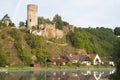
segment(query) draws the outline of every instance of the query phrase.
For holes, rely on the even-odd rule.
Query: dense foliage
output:
[[[115,73],[111,75],[110,80],[119,80],[120,78],[120,39],[119,37],[115,43],[115,51],[113,55],[116,66],[116,68],[117,68]]]
[[[112,54],[114,50],[113,51],[114,47],[114,40],[116,37],[115,38],[114,34],[111,29],[101,28],[85,28],[87,29],[81,28],[76,28],[75,32],[73,33],[69,33],[67,36],[67,38],[75,48],[82,48],[86,49],[88,53],[91,53],[100,54],[101,56],[110,55]]]
[[[120,27],[116,27],[114,30],[115,35],[120,35]]]
[[[19,22],[19,27],[25,26],[25,23],[22,21]]]
[[[63,28],[63,22],[61,18],[61,16],[60,16],[57,14],[56,14],[53,19],[53,23],[55,23],[56,28],[61,29]]]
[[[50,53],[46,51],[45,46],[45,39],[42,37],[29,34],[26,34],[25,37],[25,39],[27,43],[31,48],[32,50],[32,54],[34,54],[37,58],[36,62],[41,64],[45,64],[45,58],[48,58],[52,55]]]
[[[13,23],[7,13],[0,21],[0,28],[4,28],[8,25],[6,23],[6,21],[9,21],[9,25],[8,26],[13,27],[16,25]]]
[[[65,21],[63,21],[60,15],[56,14],[53,18],[52,22],[54,23],[57,29],[63,29],[63,26],[65,26],[69,25],[69,23]]]
[[[30,54],[23,41],[22,36],[21,34],[20,36],[20,31],[16,29],[11,29],[11,31],[9,31],[9,33],[15,40],[15,41],[14,45],[18,52],[18,55],[25,64],[28,65],[31,63],[31,59]]]
[[[55,24],[56,28],[59,29],[63,29],[63,26],[68,26],[70,24],[67,22],[62,20],[62,17],[59,15],[57,14],[53,17],[52,22],[49,18],[39,17],[38,18],[38,22],[39,26],[41,24]]]
[[[8,56],[6,52],[5,53],[5,49],[4,51],[1,44],[0,45],[0,66],[5,67],[8,63]]]
[[[44,17],[38,17],[38,24],[42,24],[51,23],[50,19],[48,18],[45,19]]]
[[[3,20],[0,20],[0,28],[2,28],[6,27],[6,24],[1,21]]]
[[[9,22],[8,26],[12,27],[16,26],[15,25],[10,18],[8,14],[4,15],[4,17],[2,18],[2,22],[5,23],[7,22],[5,21],[9,21]],[[4,27],[5,27],[5,26],[4,25]]]
[[[102,28],[104,27],[98,28],[99,27],[95,28],[75,28],[75,31],[73,32],[68,33],[68,34],[66,37],[67,39],[73,47],[71,48],[81,48],[85,49],[88,53],[93,53],[98,54],[102,56],[108,56],[113,54],[118,68],[120,67],[120,61],[119,56],[120,56],[119,52],[120,48],[120,40],[114,35],[119,35],[120,33],[120,28],[118,27],[115,28],[113,33],[112,29],[106,28]],[[45,38],[38,36],[33,35],[29,33],[27,29],[24,29],[8,28],[8,33],[2,33],[0,36],[0,38],[4,41],[4,40],[8,41],[11,40],[11,45],[13,41],[14,43],[14,47],[17,51],[17,53],[18,57],[22,60],[24,64],[28,65],[32,63],[32,61],[31,57],[34,55],[35,55],[37,59],[36,58],[35,63],[45,64],[46,59],[52,56],[54,56],[54,53],[53,55],[46,49],[48,46],[46,42],[48,41]],[[63,29],[64,26],[69,25],[69,23],[65,21],[63,21],[61,16],[57,14],[53,17],[53,18],[52,22],[49,18],[39,17],[38,18],[38,24],[42,24],[51,23],[55,24],[57,29]],[[3,45],[0,45],[0,66],[5,66],[7,63],[8,65],[8,55],[7,53],[2,46],[4,46],[4,43],[3,44]],[[5,27],[7,31],[7,28],[5,23],[5,19],[6,20],[10,21],[9,26],[14,26],[14,22],[13,24],[8,15],[5,15],[1,21],[0,19],[0,26],[1,32]],[[64,43],[66,40],[65,39],[61,39],[61,41],[54,39],[49,39],[49,41],[56,42],[62,42]],[[20,22],[19,24],[20,26],[24,26],[27,25],[23,22]],[[3,32],[5,32],[4,29]],[[52,49],[54,46],[53,44],[53,46]],[[67,44],[69,44],[68,42]],[[58,48],[60,48],[59,46]],[[4,35],[5,34],[7,35]],[[59,49],[58,50],[59,52]],[[62,56],[62,53],[61,54]]]
[[[26,34],[25,37],[26,42],[27,40],[28,46],[29,44],[31,48],[38,48],[36,49],[41,48],[45,46],[42,44],[46,43],[44,42],[44,38],[39,36],[37,36],[30,34]]]

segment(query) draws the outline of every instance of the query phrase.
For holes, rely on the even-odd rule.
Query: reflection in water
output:
[[[19,72],[0,72],[0,80],[109,80],[108,77],[109,79],[109,75],[115,72],[115,70],[87,70],[89,71],[85,70],[68,70],[64,71],[27,71],[21,72],[23,71]]]

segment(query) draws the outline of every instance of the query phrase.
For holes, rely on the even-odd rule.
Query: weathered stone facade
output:
[[[29,4],[27,7],[27,25],[28,29],[30,29],[34,26],[35,27],[37,27],[38,23],[38,6],[34,4]]]
[[[47,24],[46,25],[44,31],[43,36],[47,38],[55,38],[56,36],[56,30],[55,25]]]
[[[63,30],[65,35],[67,35],[67,33],[72,32],[74,32],[74,26],[73,25],[69,25],[67,26],[63,26]]]
[[[56,39],[61,38],[65,35],[64,34],[63,30],[59,30],[55,28],[55,25],[50,24],[38,25],[38,6],[34,4],[29,4],[27,7],[27,26],[30,31],[30,33],[35,34],[33,35],[43,36],[47,38],[58,38]],[[38,30],[32,30],[33,28],[34,27]]]
[[[51,24],[47,24],[45,25],[38,28],[40,29],[32,31],[32,34],[45,37],[48,38],[58,38],[56,39],[60,38],[63,38],[64,34],[65,33],[61,30],[56,29],[55,27],[56,26]]]
[[[56,29],[56,38],[59,39],[59,38],[63,38],[64,34],[64,32],[62,30]]]

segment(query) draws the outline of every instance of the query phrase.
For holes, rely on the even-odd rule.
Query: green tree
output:
[[[64,21],[63,22],[63,26],[68,26],[70,24],[68,22]]]
[[[2,45],[0,43],[0,66],[2,67],[6,67],[4,66],[8,64],[8,57],[6,53],[2,48]]]
[[[20,21],[19,26],[20,27],[25,26],[24,22]]]
[[[17,41],[21,41],[21,37],[20,32],[18,29],[12,29],[7,33],[9,33],[11,37],[12,37]]]
[[[57,13],[53,18],[52,22],[54,23],[57,29],[63,29],[63,22],[61,18],[61,15],[60,17]]]
[[[23,62],[27,65],[30,65],[32,60],[28,50],[21,42],[17,42],[16,41],[15,46],[19,54],[19,56]]]
[[[38,24],[42,24],[51,23],[50,19],[48,18],[45,19],[44,17],[38,17]]]
[[[119,52],[120,48],[120,38],[117,38],[117,39],[114,46],[115,46],[114,54],[112,55],[114,59],[116,67],[116,72],[115,73],[111,75],[110,80],[119,80],[120,78],[120,50]]]
[[[120,35],[120,27],[116,27],[114,30],[114,34],[116,35]]]
[[[26,47],[23,41],[22,34],[21,36],[20,30],[16,29],[11,29],[11,31],[9,31],[10,36],[14,38],[15,40],[15,41],[14,45],[17,50],[18,54],[20,58],[25,64],[25,65],[29,65],[31,62],[32,61],[31,58],[28,48]]]
[[[37,63],[41,63],[39,64],[44,65],[46,63],[47,59],[51,57],[51,54],[44,49],[40,48],[38,50],[37,48],[35,54],[37,58]]]
[[[116,38],[113,32],[112,31],[112,30],[102,28],[98,29],[97,28],[95,29],[90,29],[86,28],[88,29],[81,28],[77,28],[76,27],[75,32],[70,32],[67,36],[68,42],[69,40],[71,44],[76,48],[81,48],[85,49],[88,53],[94,53],[98,54],[102,56],[108,56],[112,54],[114,50],[114,41],[115,41],[114,39]]]
[[[15,24],[11,22],[12,23],[9,23],[10,28],[11,27],[15,27]]]
[[[8,15],[7,13],[2,19],[2,22],[11,27],[14,27],[15,25],[12,21]],[[6,21],[10,23],[9,24],[7,23],[6,22]]]
[[[4,15],[4,17],[2,19],[3,22],[6,21],[6,20],[11,22],[10,17],[9,18],[8,14]]]
[[[29,34],[26,34],[25,37],[25,41],[26,39],[28,46],[29,44],[32,49],[35,48],[37,49],[43,47],[45,46],[43,45],[45,42],[43,37],[33,35]]]
[[[2,28],[6,27],[6,24],[2,22],[4,21],[0,20],[0,28]]]

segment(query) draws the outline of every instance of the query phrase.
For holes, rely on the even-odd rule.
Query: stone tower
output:
[[[27,25],[28,29],[30,29],[34,26],[35,27],[37,27],[38,23],[38,6],[34,4],[29,4],[27,7]]]

